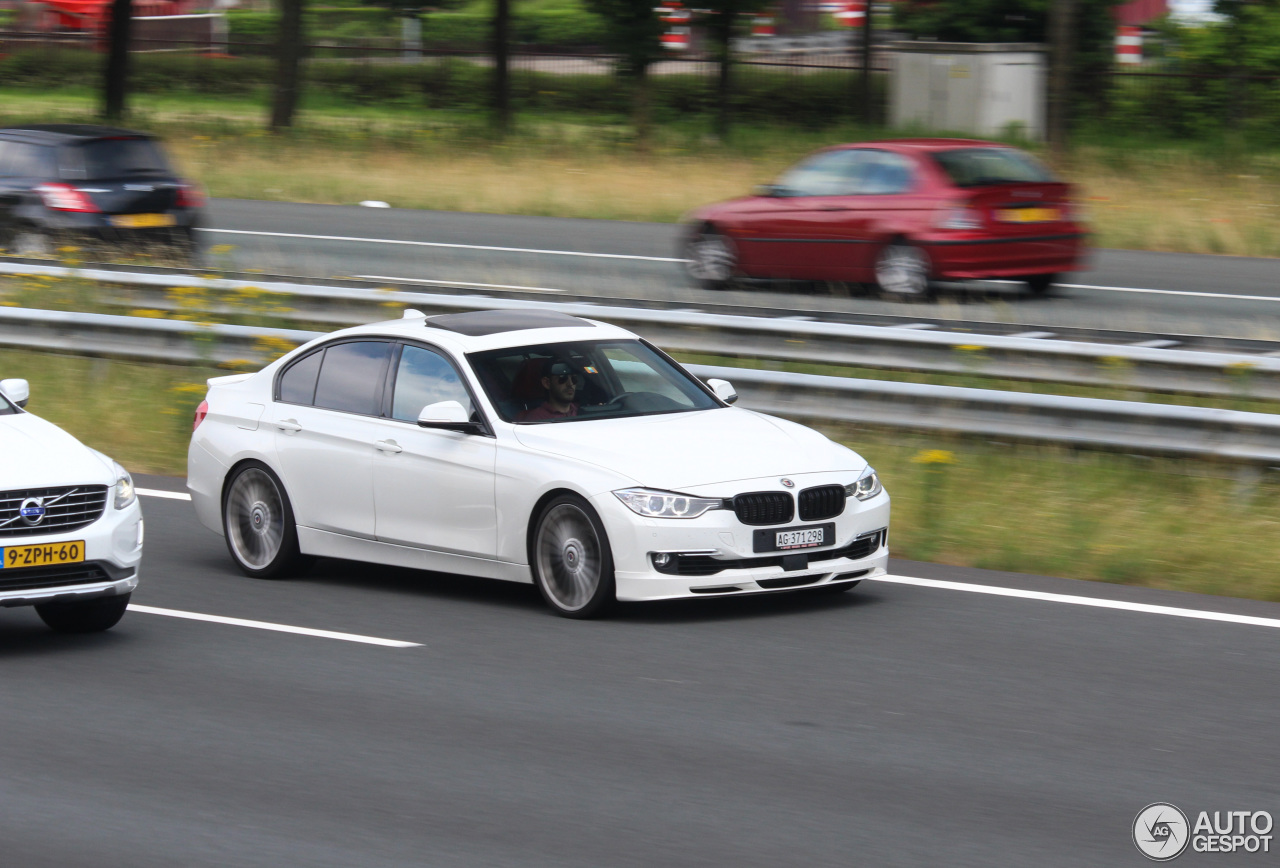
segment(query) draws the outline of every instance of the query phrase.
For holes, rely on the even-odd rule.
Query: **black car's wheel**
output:
[[[1058,274],[1051,273],[1027,276],[1022,279],[1030,293],[1035,296],[1042,296],[1048,294],[1052,287],[1059,278]]]
[[[877,254],[875,265],[875,275],[877,284],[884,293],[900,298],[924,299],[931,296],[930,265],[926,253],[918,247],[900,239],[884,245]]]
[[[704,289],[718,290],[727,288],[738,273],[738,261],[736,247],[731,239],[708,224],[691,232],[686,243],[684,252],[688,274]]]
[[[585,619],[600,615],[614,602],[616,593],[611,552],[604,528],[595,512],[585,500],[573,495],[562,495],[548,502],[537,518],[532,538],[531,563],[535,583],[547,604],[558,614],[571,618]]]
[[[118,623],[126,611],[131,595],[125,594],[83,601],[48,603],[35,606],[36,612],[48,627],[59,633],[79,634],[101,632],[109,629]]]
[[[252,463],[242,466],[229,477],[224,487],[223,502],[223,525],[228,549],[238,567],[247,575],[258,578],[278,578],[299,570],[306,564],[299,552],[297,533],[291,506],[282,486],[273,473],[262,464]]]

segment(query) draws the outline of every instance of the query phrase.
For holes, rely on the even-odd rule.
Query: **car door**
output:
[[[906,156],[886,150],[863,149],[852,195],[843,200],[843,210],[837,222],[841,231],[850,242],[846,247],[848,255],[841,264],[843,280],[867,281],[874,280],[874,259],[881,245],[897,235],[912,236],[918,232],[923,221],[930,221],[936,208],[936,200],[925,192],[915,164]]]
[[[275,427],[276,459],[299,525],[333,533],[373,539],[375,532],[373,467],[378,441],[385,436],[380,419],[387,370],[393,345],[390,341],[350,340],[330,344],[289,365],[278,379],[271,421]]]
[[[843,279],[848,269],[848,263],[859,255],[856,246],[865,243],[857,227],[850,221],[859,214],[849,206],[866,161],[866,152],[858,149],[840,149],[818,153],[798,164],[782,176],[777,186],[779,194],[786,197],[790,208],[777,214],[771,228],[780,258],[785,261],[788,276],[811,279]]]
[[[459,401],[475,421],[482,421],[469,390],[455,363],[439,349],[423,344],[403,343],[394,359],[390,417],[380,422],[382,446],[374,457],[374,493],[377,517],[376,534],[379,541],[475,557],[493,557],[497,550],[497,517],[495,495],[496,440],[492,436],[418,427],[417,420],[424,406],[442,401]]]

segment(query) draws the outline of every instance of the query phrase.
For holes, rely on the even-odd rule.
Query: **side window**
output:
[[[279,400],[286,403],[310,405],[314,399],[318,376],[325,350],[321,349],[293,363],[281,376],[279,390]]]
[[[362,341],[330,345],[325,350],[317,381],[314,403],[316,407],[366,415],[377,415],[381,406],[383,378],[391,346],[385,342]]]
[[[901,155],[883,151],[864,151],[868,158],[858,179],[856,193],[863,195],[891,195],[909,192],[914,186],[914,175],[910,161]]]
[[[777,183],[784,189],[785,195],[798,196],[823,196],[850,195],[856,193],[858,181],[870,152],[858,150],[838,150],[818,154],[805,160],[788,170]]]
[[[52,148],[20,142],[6,142],[0,158],[0,173],[9,176],[44,180],[56,177]]]
[[[392,418],[404,421],[416,421],[422,409],[428,405],[443,401],[457,401],[466,409],[469,415],[473,412],[472,402],[466,388],[452,364],[438,352],[407,344],[403,349],[397,369],[394,388]]]
[[[9,177],[14,175],[11,169],[12,157],[13,156],[12,143],[4,140],[0,140],[0,177]]]

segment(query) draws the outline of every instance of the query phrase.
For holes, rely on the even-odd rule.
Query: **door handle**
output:
[[[287,433],[295,433],[302,430],[302,426],[294,419],[286,419],[275,422],[275,426],[281,431]]]
[[[393,453],[399,453],[403,451],[403,448],[393,440],[381,440],[383,441],[378,441],[374,444],[377,449],[384,452]]]

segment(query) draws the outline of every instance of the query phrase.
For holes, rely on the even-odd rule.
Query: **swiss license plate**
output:
[[[1002,209],[997,212],[998,219],[1003,222],[1014,223],[1034,223],[1055,222],[1059,220],[1061,212],[1057,208],[1037,207],[1017,208]]]
[[[85,544],[83,540],[45,544],[9,546],[0,549],[0,568],[22,568],[84,562]]]
[[[173,215],[165,213],[145,213],[139,214],[114,215],[109,219],[113,226],[125,228],[158,228],[174,226],[176,221]]]
[[[834,522],[819,525],[799,526],[786,528],[754,531],[753,548],[754,552],[775,551],[786,551],[811,548],[834,543],[835,531]]]

